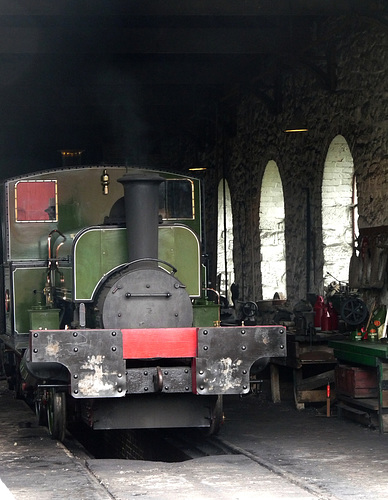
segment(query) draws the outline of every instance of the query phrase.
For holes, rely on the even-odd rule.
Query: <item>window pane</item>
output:
[[[16,184],[15,189],[15,217],[17,222],[46,222],[57,221],[57,184],[55,180],[43,181],[21,181]]]
[[[183,180],[173,179],[165,181],[161,184],[159,194],[159,208],[163,219],[194,219],[193,185],[191,181],[187,179]]]

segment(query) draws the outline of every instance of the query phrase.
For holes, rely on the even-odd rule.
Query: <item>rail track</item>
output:
[[[135,458],[128,456],[128,445],[121,446],[122,456],[117,456],[117,446],[100,449],[96,456],[92,448],[85,449],[78,441],[70,436],[65,443],[69,448],[69,452],[82,462],[88,472],[100,486],[102,492],[109,498],[118,500],[140,496],[147,499],[172,500],[191,498],[200,499],[246,499],[265,493],[267,499],[298,498],[298,500],[338,500],[338,498],[316,486],[305,476],[285,470],[273,461],[266,460],[249,451],[231,444],[220,437],[206,437],[197,430],[192,431],[184,430],[162,431],[132,432],[112,433],[107,442],[113,444],[117,438],[132,442]],[[178,486],[182,479],[182,471],[192,477],[186,493],[181,491],[176,496],[177,486],[170,484],[175,481]],[[208,474],[208,480],[213,484],[203,485],[204,475]],[[231,491],[243,491],[245,496],[235,496]],[[124,484],[129,484],[132,489],[124,491]],[[139,446],[145,447],[139,452]],[[272,491],[273,496],[267,496]],[[105,437],[101,442],[107,441]],[[90,435],[95,436],[95,432]]]
[[[104,437],[96,431],[88,436],[93,446],[87,449],[71,434],[67,433],[64,445],[50,438],[46,427],[38,426],[34,413],[23,401],[15,399],[13,393],[0,382],[0,476],[3,483],[13,494],[16,500],[81,500],[132,499],[135,495],[148,500],[183,500],[187,498],[198,500],[246,500],[260,498],[270,499],[327,500],[385,500],[388,486],[384,465],[386,461],[386,437],[365,429],[353,428],[331,419],[318,419],[310,414],[295,414],[286,407],[273,409],[267,408],[268,419],[257,422],[246,404],[242,419],[235,413],[231,413],[228,427],[223,428],[219,436],[206,440],[202,436],[170,431],[163,434],[149,432],[127,437],[132,447],[132,457],[124,450],[125,460],[117,455],[118,443],[124,444],[119,433]],[[371,461],[370,452],[372,448],[375,458]]]

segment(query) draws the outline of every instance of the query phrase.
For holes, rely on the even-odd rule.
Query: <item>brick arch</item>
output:
[[[261,259],[262,295],[263,299],[272,299],[276,291],[286,297],[286,261],[285,238],[285,215],[283,187],[278,167],[275,161],[271,160],[267,164],[264,173],[262,181],[260,201],[260,219],[259,223],[261,250]]]
[[[355,197],[354,186],[354,162],[346,139],[341,135],[337,135],[330,143],[325,160],[322,183],[322,235],[324,263],[323,267],[324,285],[327,285],[333,281],[333,277],[338,281],[349,282],[349,266],[353,245],[353,222]]]

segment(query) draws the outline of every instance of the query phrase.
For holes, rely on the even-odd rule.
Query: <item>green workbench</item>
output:
[[[342,341],[333,341],[329,342],[329,347],[332,347],[335,358],[340,362],[352,366],[371,367],[377,369],[378,395],[375,399],[342,398],[349,404],[356,408],[375,411],[378,415],[379,428],[381,433],[388,433],[388,343],[386,340],[374,341],[356,341],[344,340]]]

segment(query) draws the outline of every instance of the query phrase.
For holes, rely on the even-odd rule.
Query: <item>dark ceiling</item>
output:
[[[335,85],[330,52],[333,40],[327,39],[321,23],[328,16],[343,16],[344,21],[352,15],[374,17],[387,24],[387,1],[327,0],[129,0],[125,1],[105,0],[0,0],[0,110],[1,114],[0,165],[2,177],[37,168],[56,166],[60,163],[59,149],[85,148],[84,160],[88,162],[117,161],[136,162],[156,155],[180,135],[188,135],[197,140],[200,148],[219,115],[224,121],[233,111],[233,101],[243,90],[254,89],[260,99],[276,113],[281,108],[281,80],[294,64],[305,63],[322,76],[322,83],[331,90]]]

